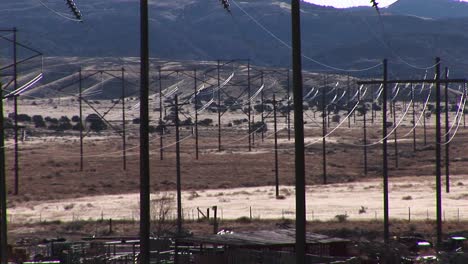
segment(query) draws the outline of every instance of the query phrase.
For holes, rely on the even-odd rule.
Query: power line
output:
[[[333,70],[345,72],[361,72],[370,70],[378,67],[382,65],[382,63],[379,63],[373,66],[367,67],[368,68],[356,69],[346,69],[340,68],[325,64],[306,55],[302,54],[301,55],[302,57],[319,65]],[[291,45],[290,45],[277,36],[272,32],[268,29],[251,15],[240,6],[236,1],[232,0],[232,1],[237,7],[263,30],[280,43],[289,49],[292,49]]]
[[[63,14],[63,13],[57,11],[53,9],[47,5],[41,0],[36,0],[39,1],[41,5],[53,13],[65,19],[72,21],[79,22],[83,22],[82,18],[81,20],[81,14],[79,18],[73,18]]]

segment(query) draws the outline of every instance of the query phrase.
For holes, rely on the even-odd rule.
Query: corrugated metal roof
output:
[[[245,232],[238,232],[210,235],[201,235],[180,239],[181,242],[201,244],[215,244],[220,245],[243,246],[263,246],[286,245],[295,245],[295,229],[281,229],[279,230],[265,230]],[[348,242],[349,240],[339,238],[327,237],[329,236],[313,233],[306,233],[306,238],[307,244],[325,244],[341,242]]]

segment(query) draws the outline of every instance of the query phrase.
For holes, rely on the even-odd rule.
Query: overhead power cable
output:
[[[64,14],[53,9],[46,4],[41,0],[37,0],[41,5],[53,13],[65,19],[72,21],[79,22],[83,22],[82,17],[80,12],[76,7],[76,5],[74,5],[75,9],[75,13],[72,9],[73,14],[74,13],[74,17],[71,17]],[[67,0],[67,5],[68,3],[71,0]],[[80,15],[78,16],[77,14],[78,14]]]
[[[328,65],[312,58],[303,54],[301,54],[302,57],[308,60],[326,68],[333,70],[345,72],[361,72],[371,70],[378,67],[382,65],[382,63],[381,62],[373,66],[367,67],[368,68],[356,69],[345,69]],[[277,36],[263,25],[245,10],[239,5],[236,1],[232,0],[235,6],[236,6],[246,15],[256,24],[263,30],[280,43],[289,49],[292,49],[291,45],[290,45]]]

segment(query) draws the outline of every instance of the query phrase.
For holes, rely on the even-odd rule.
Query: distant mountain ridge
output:
[[[396,14],[411,15],[417,16],[437,19],[442,18],[453,18],[468,17],[468,2],[461,1],[455,0],[400,0],[389,6],[386,10]]]
[[[392,74],[424,75],[424,67],[432,65],[436,56],[441,56],[444,64],[452,68],[451,73],[461,75],[468,71],[468,16],[468,4],[451,0],[401,0],[382,10],[381,19],[372,8],[337,9],[313,5],[304,2],[301,7],[303,54],[307,56],[303,61],[305,69],[337,72],[336,68],[359,69],[378,64],[384,58],[388,58],[392,64]],[[291,50],[287,46],[290,42],[290,2],[285,0],[265,0],[231,1],[231,14],[227,13],[217,0],[159,0],[150,2],[150,56],[170,60],[211,60],[237,58],[250,58],[253,64],[290,67]],[[46,56],[107,57],[139,57],[139,0],[112,0],[76,1],[84,17],[84,23],[71,22],[52,13],[33,0],[2,0],[0,4],[0,26],[4,28],[16,26],[19,31],[19,40],[41,50]],[[61,1],[48,0],[47,4],[53,9],[68,14],[67,6]],[[380,73],[380,67],[371,71],[349,73],[357,75],[375,75]],[[327,69],[323,64],[334,66]],[[312,61],[317,59],[320,64]]]

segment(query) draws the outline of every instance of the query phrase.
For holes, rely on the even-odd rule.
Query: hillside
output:
[[[393,74],[424,75],[424,70],[404,66],[410,64],[421,67],[433,65],[434,56],[440,56],[452,69],[452,75],[461,75],[468,70],[466,44],[468,21],[468,4],[449,0],[401,0],[382,11],[381,20],[372,8],[337,9],[318,6],[306,3],[302,4],[303,42],[303,53],[324,63],[341,68],[352,69],[364,68],[376,64],[386,56],[394,66]],[[286,67],[290,65],[290,50],[287,46],[290,38],[290,22],[289,1],[270,1],[264,0],[231,2],[232,16],[224,11],[217,1],[169,1],[151,1],[150,20],[151,56],[169,60],[211,60],[237,58],[250,58],[254,64]],[[19,30],[19,40],[34,46],[47,56],[106,57],[139,57],[139,2],[135,0],[103,1],[77,1],[85,19],[83,23],[72,22],[54,14],[33,0],[6,1],[0,3],[0,24],[5,28],[16,26]],[[304,65],[308,70],[334,71],[304,58]],[[68,11],[62,2],[48,0],[47,5],[55,10],[68,15]],[[382,70],[376,69],[372,71],[352,74],[367,75],[376,75]]]

